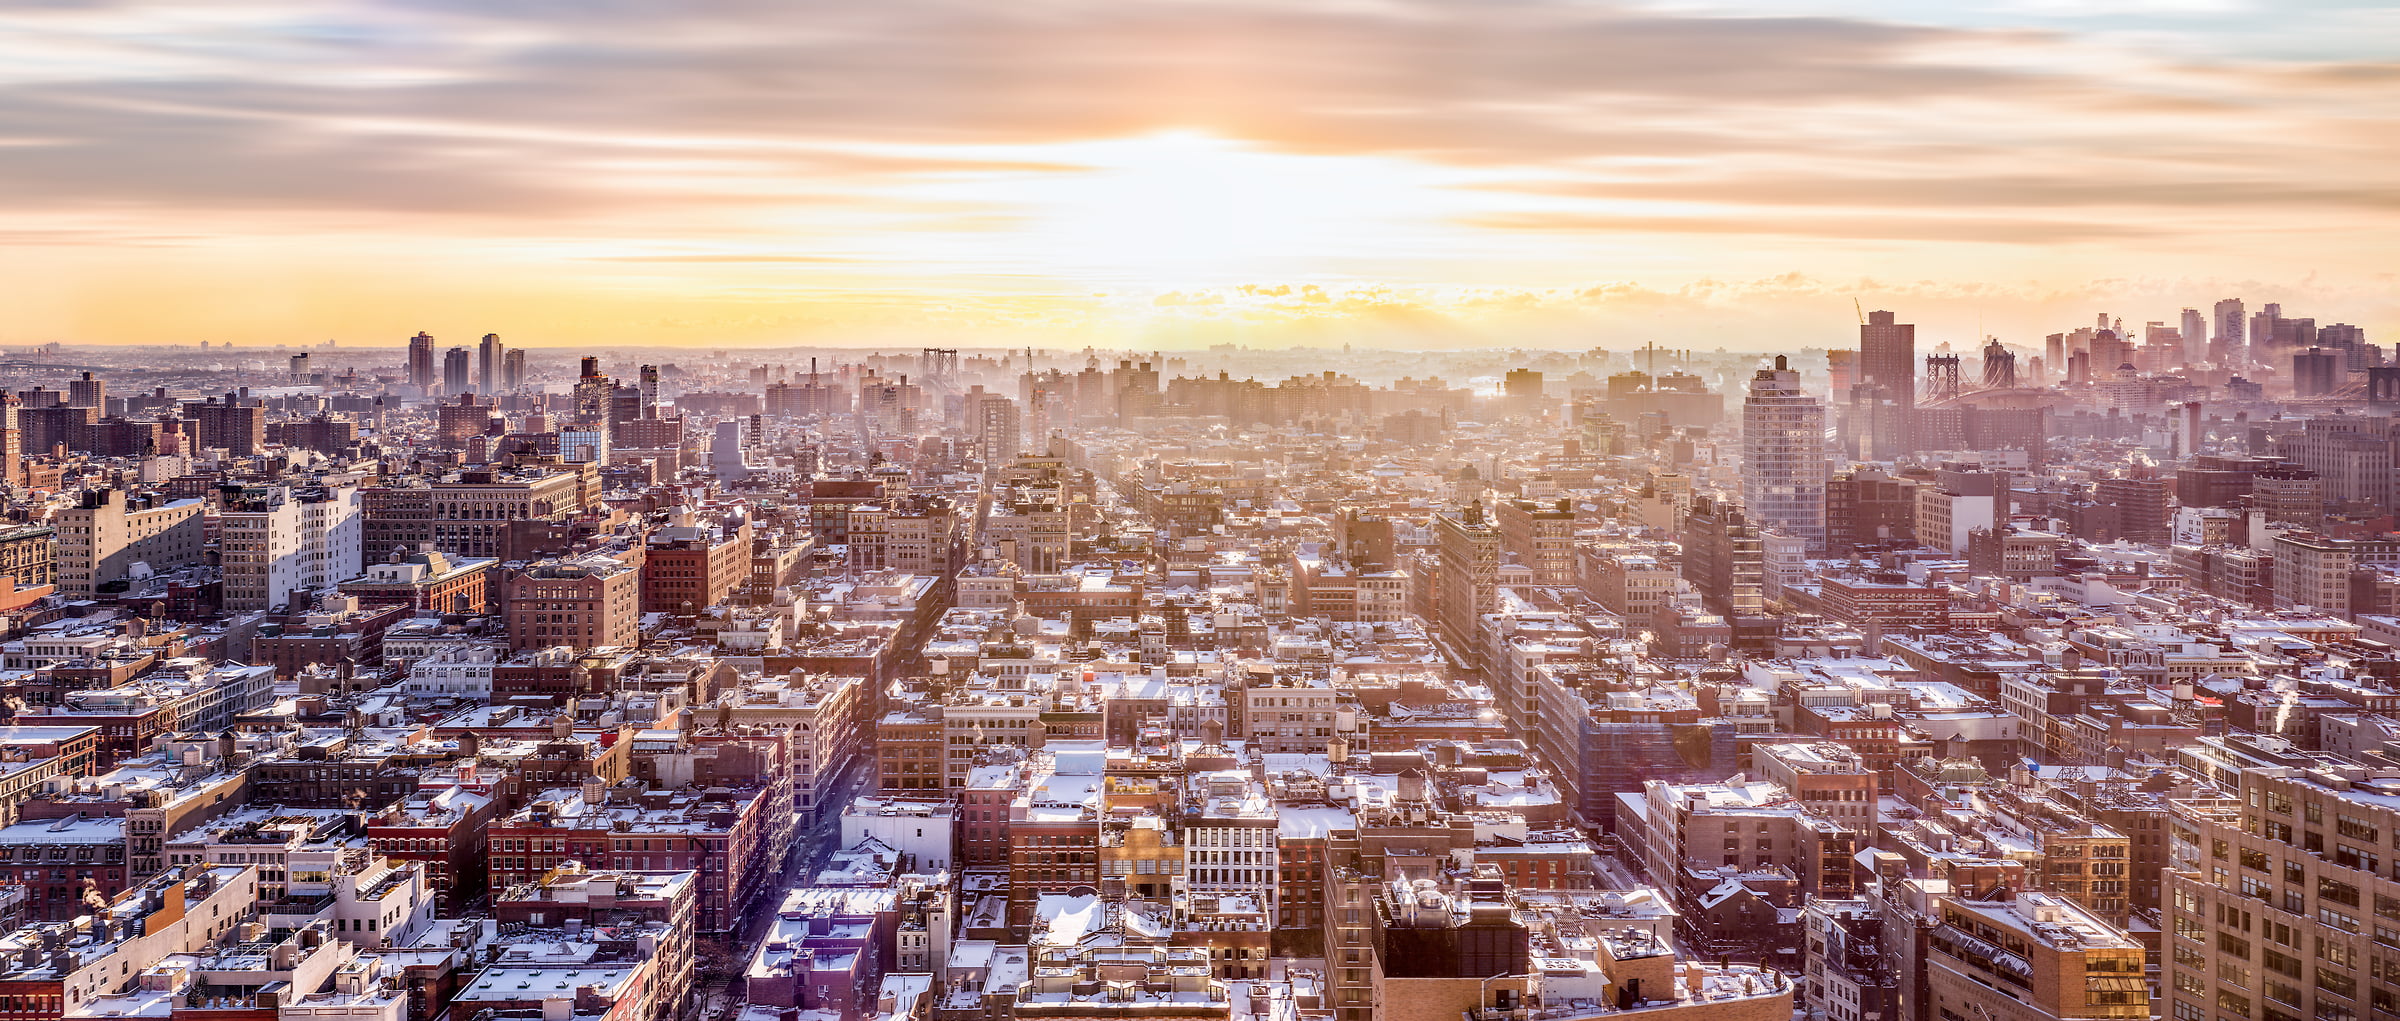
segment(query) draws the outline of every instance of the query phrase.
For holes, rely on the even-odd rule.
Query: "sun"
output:
[[[1183,286],[1322,275],[1339,266],[1424,246],[1445,215],[1441,184],[1431,169],[1393,158],[1286,154],[1197,131],[1175,130],[1137,136],[1026,147],[1015,155],[1065,168],[976,181],[977,194],[1001,214],[987,241],[1030,267],[1096,284]]]

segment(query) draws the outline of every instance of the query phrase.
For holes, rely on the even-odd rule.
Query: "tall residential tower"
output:
[[[1860,328],[1861,343],[1857,367],[1858,383],[1869,388],[1863,393],[1854,388],[1851,401],[1855,407],[1863,400],[1867,407],[1863,414],[1854,410],[1852,429],[1865,429],[1867,456],[1883,460],[1914,449],[1911,426],[1915,404],[1917,367],[1914,344],[1914,324],[1898,324],[1893,313],[1877,309]]]
[[[1774,368],[1758,371],[1744,399],[1743,438],[1743,501],[1750,517],[1761,526],[1803,538],[1811,550],[1823,550],[1827,539],[1826,504],[1828,473],[1825,446],[1825,415],[1822,403],[1800,389],[1799,373],[1788,368],[1786,357],[1777,356]]]

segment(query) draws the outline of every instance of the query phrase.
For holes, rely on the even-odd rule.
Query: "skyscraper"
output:
[[[504,353],[503,360],[502,384],[506,390],[514,391],[525,384],[525,353],[523,349],[509,349]]]
[[[459,394],[468,392],[470,388],[470,354],[466,347],[454,347],[445,352],[443,364],[443,388],[446,393]]]
[[[2208,360],[2208,345],[2205,321],[2200,311],[2194,308],[2184,308],[2181,313],[2180,336],[2182,344],[2181,357],[2185,365],[2198,365]]]
[[[1914,325],[1896,323],[1893,312],[1879,310],[1869,313],[1869,321],[1860,327],[1860,353],[1857,363],[1857,380],[1870,390],[1852,393],[1854,411],[1851,429],[1863,431],[1864,443],[1859,444],[1871,458],[1885,459],[1914,450],[1912,429],[1917,367],[1914,351]]]
[[[2288,322],[2283,319],[2280,303],[2266,303],[2261,310],[2250,317],[2247,339],[2248,355],[2252,363],[2264,366],[2273,366],[2282,360],[2279,356],[2287,338],[2278,336],[2280,324],[2283,332],[2288,335],[2289,329]]]
[[[429,334],[421,332],[409,340],[407,360],[407,369],[409,381],[412,385],[424,390],[430,390],[436,383],[434,350],[436,341]]]
[[[496,394],[502,389],[502,370],[504,346],[497,334],[487,334],[482,337],[478,352],[478,373],[477,380],[484,394]]]
[[[1744,402],[1743,435],[1743,500],[1750,518],[1760,525],[1803,538],[1811,550],[1823,550],[1826,540],[1826,498],[1828,474],[1824,434],[1824,406],[1800,388],[1799,373],[1788,368],[1786,357],[1777,355],[1774,369],[1761,369],[1752,380]]]
[[[1437,540],[1437,573],[1435,593],[1438,635],[1460,659],[1480,670],[1481,643],[1478,639],[1478,620],[1495,605],[1500,544],[1499,531],[1487,518],[1481,501],[1474,501],[1458,512],[1437,515],[1434,528]]]
[[[99,409],[102,414],[106,414],[107,396],[106,380],[97,377],[91,372],[85,371],[77,378],[69,381],[67,403],[68,407]]]
[[[2246,328],[2243,301],[2237,297],[2217,301],[2212,308],[2214,327],[2211,337],[2211,360],[2220,367],[2229,367],[2237,363],[2243,355],[2243,340]]]
[[[1003,395],[986,391],[978,384],[972,387],[967,397],[967,407],[971,417],[969,427],[975,431],[980,456],[989,472],[1004,466],[1021,451],[1021,417],[1015,401]]]
[[[611,392],[613,388],[612,380],[601,373],[597,356],[585,356],[580,361],[580,373],[572,391],[578,418],[605,420],[608,414]]]

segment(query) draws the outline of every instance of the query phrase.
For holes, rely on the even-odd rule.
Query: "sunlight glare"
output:
[[[1325,272],[1327,265],[1424,246],[1438,230],[1449,203],[1433,169],[1399,160],[1368,156],[1330,157],[1277,153],[1193,131],[1173,131],[1137,137],[1030,147],[1021,156],[1088,168],[1078,171],[1020,174],[1004,181],[978,180],[973,186],[979,196],[996,201],[1013,220],[993,238],[1030,264],[1067,268],[1091,282],[1144,284],[1222,282]]]

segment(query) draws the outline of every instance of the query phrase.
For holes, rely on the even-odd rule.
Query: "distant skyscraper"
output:
[[[497,334],[487,334],[482,337],[478,352],[478,383],[485,394],[494,394],[502,389],[502,369],[504,346]]]
[[[2184,308],[2181,313],[2180,333],[2182,344],[2181,354],[2184,365],[2198,365],[2208,360],[2208,344],[2206,320],[2197,308]]]
[[[1015,401],[1001,394],[988,392],[979,385],[971,387],[967,398],[967,408],[971,417],[969,427],[976,431],[980,457],[989,471],[1005,466],[1020,452],[1022,419]]]
[[[525,385],[525,369],[526,357],[523,349],[509,349],[503,355],[503,386],[507,389],[513,391]]]
[[[608,415],[613,381],[601,374],[598,357],[586,356],[580,360],[578,377],[573,389],[575,412],[578,417],[589,419],[605,419]]]
[[[641,406],[640,418],[655,418],[660,390],[660,373],[657,365],[646,364],[639,367],[639,383]]]
[[[2331,396],[2343,380],[2343,357],[2336,352],[2315,347],[2293,352],[2292,363],[2293,394],[2297,399]]]
[[[2243,301],[2237,297],[2217,301],[2212,308],[2214,328],[2211,337],[2211,360],[2221,367],[2228,367],[2236,363],[2243,355],[2243,343],[2246,327]]]
[[[1893,312],[1879,310],[1869,313],[1869,321],[1860,327],[1861,342],[1857,370],[1859,382],[1882,388],[1881,399],[1895,406],[1889,414],[1873,414],[1870,449],[1875,458],[1886,458],[1915,449],[1910,424],[1914,416],[1917,363],[1914,351],[1914,325],[1896,323]],[[1754,507],[1752,519],[1764,521]]]
[[[1860,327],[1859,377],[1861,381],[1876,383],[1885,387],[1903,407],[1914,408],[1915,377],[1914,324],[1897,324],[1893,312],[1879,310],[1870,313],[1869,322]]]
[[[1784,356],[1777,356],[1774,368],[1758,371],[1744,400],[1743,439],[1743,500],[1749,517],[1761,526],[1803,538],[1811,550],[1823,550],[1826,540],[1826,502],[1828,471],[1825,447],[1825,415],[1823,405],[1800,388],[1799,374],[1789,369]]]
[[[408,384],[425,392],[432,392],[434,381],[434,334],[428,334],[420,329],[417,336],[411,336],[408,340]]]
[[[1509,370],[1505,375],[1503,389],[1509,414],[1532,416],[1539,416],[1546,408],[1544,377],[1540,371],[1524,368]]]
[[[106,380],[95,377],[90,371],[80,373],[79,377],[69,381],[67,401],[67,407],[99,409],[102,414],[106,414]],[[298,357],[305,359],[304,355]]]
[[[425,392],[431,392],[437,382],[443,382],[434,376],[434,335],[419,331],[417,336],[411,336],[408,340],[408,384]]]
[[[2252,315],[2250,319],[2247,340],[2249,358],[2255,365],[2274,366],[2278,360],[2277,321],[2283,319],[2280,303],[2266,303],[2259,312]]]
[[[444,391],[453,395],[470,392],[470,351],[464,347],[454,347],[445,351],[443,365]]]

